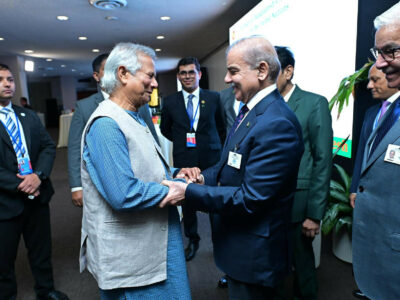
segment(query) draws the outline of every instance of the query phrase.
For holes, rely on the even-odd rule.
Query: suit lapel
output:
[[[296,85],[295,89],[294,90],[287,103],[289,107],[290,107],[293,112],[296,112],[298,107],[299,103],[298,103],[301,98],[300,91],[302,90]]]
[[[26,115],[19,107],[15,106],[13,106],[14,111],[15,111],[17,116],[19,120],[22,125],[23,130],[28,152],[31,147],[31,136],[29,122]]]
[[[199,131],[201,127],[205,124],[206,124],[207,115],[206,111],[207,107],[208,104],[206,99],[204,98],[204,94],[202,90],[203,89],[200,89],[199,96],[199,107],[198,111],[199,115],[199,120],[197,126],[197,130],[195,131]],[[194,114],[195,112],[197,107],[194,107]]]
[[[183,116],[184,123],[186,124],[187,128],[188,131],[190,127],[190,122],[188,114],[186,109],[185,102],[182,91],[180,91],[177,96],[176,101],[177,101],[176,106],[177,109],[181,110],[181,113],[178,114]]]
[[[1,124],[0,129],[0,137],[9,148],[13,151],[14,151],[10,138],[3,124]]]

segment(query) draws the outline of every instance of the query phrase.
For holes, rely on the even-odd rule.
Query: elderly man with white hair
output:
[[[102,102],[91,116],[83,132],[82,143],[82,163],[81,172],[84,200],[80,261],[81,271],[87,268],[95,278],[100,289],[101,299],[180,299],[185,300],[191,298],[185,263],[179,218],[176,207],[172,206],[160,209],[158,205],[168,193],[168,188],[159,183],[164,179],[171,178],[177,170],[170,169],[149,129],[138,113],[138,108],[149,102],[152,91],[157,85],[154,62],[155,54],[153,50],[145,46],[129,43],[119,43],[111,52],[106,62],[104,76],[101,83],[104,90],[110,95],[109,99]]]
[[[355,278],[360,289],[368,299],[387,300],[400,299],[400,203],[399,199],[400,189],[399,181],[400,175],[400,97],[392,102],[384,115],[379,121],[366,142],[358,187],[357,199],[354,210],[353,231],[353,265]],[[375,47],[371,50],[376,59],[376,67],[384,72],[388,83],[388,87],[400,89],[400,2],[375,19],[374,23],[377,30],[375,37]],[[392,159],[393,151],[395,155]]]

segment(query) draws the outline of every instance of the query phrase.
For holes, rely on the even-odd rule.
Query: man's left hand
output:
[[[176,178],[183,178],[189,183],[193,182],[196,183],[200,175],[201,170],[199,168],[195,167],[191,168],[182,168],[176,176]]]
[[[319,221],[315,221],[311,219],[307,218],[303,223],[302,228],[302,233],[308,237],[314,238],[315,236],[319,234],[320,227],[320,223]]]
[[[18,190],[30,195],[31,195],[35,194],[38,190],[41,184],[41,180],[39,178],[37,174],[33,173],[32,174],[24,175],[17,174],[17,177],[23,180],[19,185],[17,188]]]
[[[159,205],[160,208],[166,207],[164,206],[168,205],[178,205],[183,201],[185,197],[185,193],[187,186],[187,184],[182,182],[170,181],[165,180],[160,183],[162,184],[169,187],[169,191],[167,195],[161,202]]]

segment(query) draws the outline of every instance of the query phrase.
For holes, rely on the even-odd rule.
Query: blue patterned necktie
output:
[[[373,153],[379,144],[394,124],[399,119],[400,115],[400,96],[392,105],[394,106],[392,110],[390,111],[388,116],[384,119],[377,130],[377,133],[374,140],[370,150],[369,157],[371,157]]]
[[[229,141],[232,135],[233,135],[237,128],[240,124],[246,114],[249,110],[247,106],[248,105],[243,105],[239,112],[239,113],[235,120],[234,124],[233,124],[228,136],[227,141]]]
[[[23,157],[24,153],[25,155],[25,150],[19,135],[18,132],[17,127],[11,116],[11,111],[12,110],[7,107],[6,107],[1,110],[0,109],[0,113],[4,114],[6,117],[5,125],[6,125],[8,133],[10,136],[11,141],[16,154],[18,158]]]
[[[192,124],[193,118],[193,103],[192,98],[193,100],[194,96],[193,94],[190,94],[188,97],[187,110],[186,108],[189,118],[189,119]]]

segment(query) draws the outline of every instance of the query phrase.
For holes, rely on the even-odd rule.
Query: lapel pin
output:
[[[247,122],[246,127],[249,127],[250,126],[250,122]]]
[[[201,107],[204,108],[205,107],[205,103],[206,101],[205,100],[201,100]]]
[[[25,117],[25,113],[21,113],[20,115],[24,117]]]

